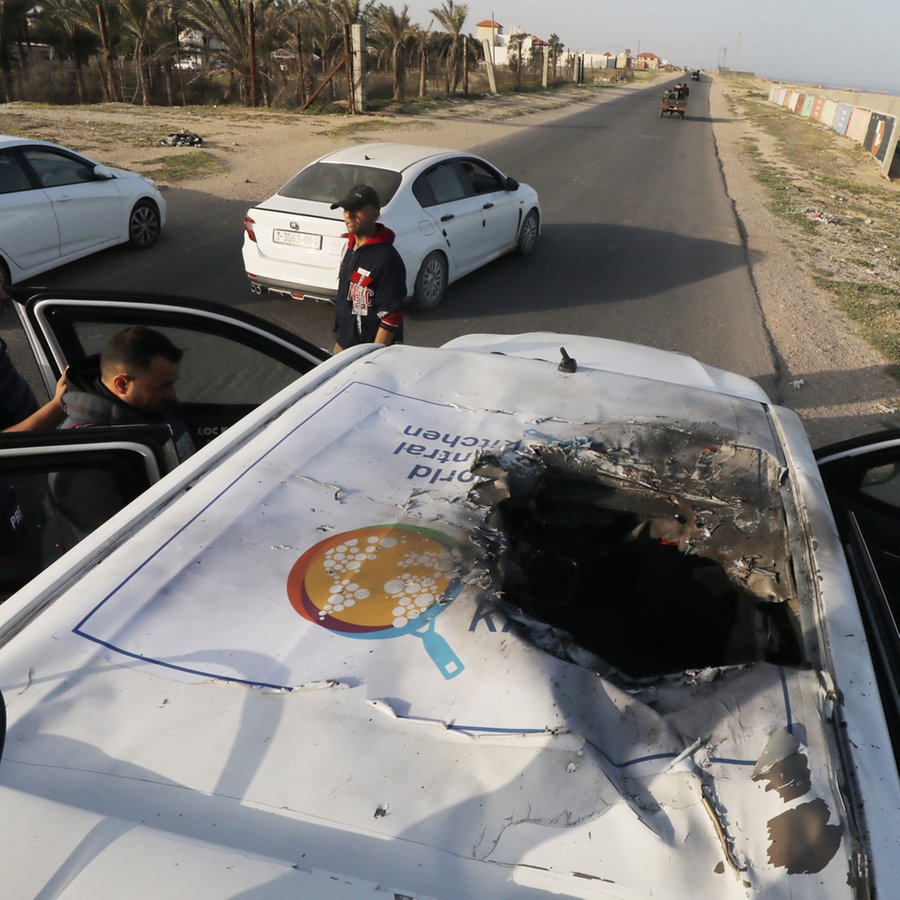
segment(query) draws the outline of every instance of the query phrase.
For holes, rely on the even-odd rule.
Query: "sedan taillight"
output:
[[[244,220],[244,228],[247,235],[251,241],[255,242],[257,241],[254,228],[255,226],[255,222],[249,215],[245,215]]]

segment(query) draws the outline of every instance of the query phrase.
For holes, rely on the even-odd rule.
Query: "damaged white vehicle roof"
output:
[[[0,606],[0,683],[9,719],[0,769],[0,833],[4,895],[11,897],[606,897],[888,897],[900,882],[897,825],[900,792],[854,593],[816,466],[798,418],[768,402],[754,383],[674,354],[597,339],[537,334],[464,337],[440,349],[359,347],[317,367],[206,447]]]

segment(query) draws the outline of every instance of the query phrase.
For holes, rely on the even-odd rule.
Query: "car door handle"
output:
[[[494,204],[492,203],[488,203],[483,206],[484,211],[493,208]]]
[[[447,214],[443,216],[442,216],[440,220],[441,222],[445,222],[451,220],[455,218],[455,214]]]

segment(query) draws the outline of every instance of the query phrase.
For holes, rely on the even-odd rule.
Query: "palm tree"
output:
[[[74,64],[74,78],[79,102],[86,102],[88,98],[83,71],[92,54],[97,51],[99,44],[97,5],[95,0],[44,0],[41,6],[41,15],[36,19],[33,31],[36,39],[52,46],[60,62],[71,59]]]
[[[419,62],[419,74],[418,97],[426,96],[427,81],[428,52],[432,43],[432,34],[429,30],[415,24],[410,29],[411,50],[417,54]]]
[[[453,0],[445,0],[440,8],[430,10],[431,14],[435,17],[447,33],[449,39],[445,51],[447,75],[447,94],[455,94],[461,75],[461,38],[463,25],[468,14],[468,7],[465,3],[457,5]]]
[[[557,74],[557,69],[560,57],[564,51],[564,45],[556,34],[554,33],[549,36],[548,43],[549,64],[551,68],[555,80]]]
[[[167,37],[165,26],[165,10],[168,5],[168,0],[117,0],[123,28],[132,41],[132,56],[138,87],[140,91],[142,105],[146,106],[150,104],[150,58],[152,54],[160,52]]]
[[[251,68],[250,35],[248,16],[249,3],[238,0],[185,0],[185,12],[198,28],[210,35],[214,35],[223,45],[222,55],[230,63],[232,70],[238,72],[239,88],[246,103],[250,101]],[[280,0],[254,0],[254,33],[257,59],[268,60],[271,52],[276,49],[283,34],[282,27],[293,12],[295,4],[288,4]],[[261,73],[267,84],[271,82],[271,73],[265,61],[261,67]],[[267,90],[267,103],[270,98]]]
[[[413,36],[407,5],[398,13],[390,7],[382,4],[375,9],[371,21],[369,34],[374,44],[381,48],[381,55],[390,56],[393,79],[393,100],[403,100],[404,89],[406,44]]]
[[[517,90],[521,88],[522,80],[522,61],[523,45],[526,34],[519,32],[513,34],[509,37],[507,49],[507,66],[514,71],[515,79],[515,87]]]
[[[17,42],[20,48],[19,65],[24,68],[25,62],[25,54],[21,52],[22,44],[27,40],[28,22],[27,14],[32,4],[26,0],[6,0],[0,3],[0,98],[4,103],[13,100],[11,80],[12,67],[11,48]]]

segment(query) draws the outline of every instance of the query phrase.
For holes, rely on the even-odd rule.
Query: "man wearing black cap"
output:
[[[406,295],[406,273],[404,264],[394,245],[395,233],[378,221],[381,205],[377,192],[369,185],[361,184],[354,187],[340,200],[331,205],[332,209],[343,208],[348,242],[344,250],[340,267],[335,320],[335,353],[357,344],[372,342],[387,345],[402,339],[403,307]]]

